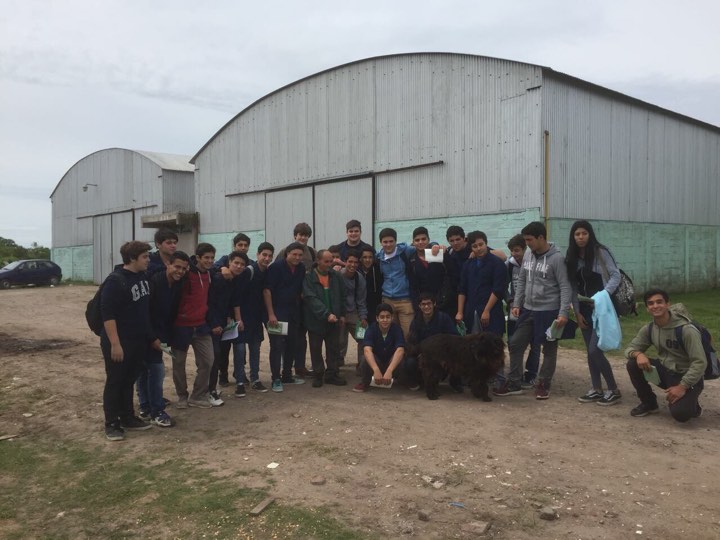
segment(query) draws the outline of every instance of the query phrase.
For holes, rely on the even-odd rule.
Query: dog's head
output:
[[[471,353],[476,362],[476,366],[481,366],[489,371],[494,373],[500,370],[504,366],[505,354],[505,345],[502,338],[492,333],[486,332],[483,332],[466,337],[471,341],[470,346]]]

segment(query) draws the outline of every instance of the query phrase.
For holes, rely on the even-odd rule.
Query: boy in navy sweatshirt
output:
[[[190,257],[182,251],[177,251],[169,257],[169,264],[164,272],[159,272],[149,277],[150,293],[150,320],[154,333],[162,343],[169,344],[172,334],[173,323],[176,317],[184,279],[189,267]],[[162,351],[151,348],[148,352],[145,366],[137,380],[137,391],[140,408],[140,418],[149,419],[151,423],[160,427],[169,427],[173,425],[172,420],[165,410],[165,402],[163,398],[163,385],[165,374],[165,369]]]
[[[105,418],[105,434],[108,439],[114,441],[124,439],[124,430],[145,430],[152,426],[136,416],[133,409],[133,387],[145,360],[149,345],[158,350],[160,345],[151,328],[149,314],[149,301],[150,289],[145,272],[148,266],[150,246],[145,242],[132,241],[123,244],[120,250],[123,262],[107,279],[102,289],[100,299],[103,328],[100,342],[106,370],[106,381],[103,396],[103,406]]]
[[[293,354],[296,350],[296,345],[298,330],[301,325],[301,297],[306,270],[301,260],[306,246],[298,242],[293,242],[284,250],[285,258],[276,260],[268,269],[263,292],[264,301],[267,312],[267,323],[270,342],[270,364],[272,376],[272,391],[283,392],[283,384],[304,384],[304,379],[292,376]],[[288,322],[288,335],[271,334],[272,330],[278,327],[278,322]]]
[[[149,263],[147,272],[150,277],[156,273],[162,273],[170,263],[172,255],[176,252],[177,248],[178,238],[177,234],[172,230],[164,228],[157,231],[154,236],[154,240],[157,251],[150,254]]]
[[[199,243],[196,249],[195,256],[191,258],[189,271],[184,282],[177,315],[174,325],[171,344],[173,355],[173,379],[178,399],[176,407],[181,409],[189,407],[208,408],[221,405],[214,402],[208,394],[210,374],[214,358],[210,328],[206,320],[208,308],[208,296],[212,278],[209,271],[213,266],[216,250],[210,243]],[[187,353],[191,344],[194,350],[197,371],[191,395],[188,392],[186,370]]]
[[[221,271],[214,272],[209,294],[207,320],[211,329],[214,353],[214,362],[210,373],[209,394],[214,400],[222,402],[217,391],[219,369],[224,353],[226,360],[232,343],[231,339],[222,342],[221,338],[225,327],[232,321],[237,321],[239,327],[242,323],[240,311],[240,297],[249,280],[249,274],[243,274],[250,259],[243,253],[234,251],[228,255],[228,265],[229,275],[225,277]]]

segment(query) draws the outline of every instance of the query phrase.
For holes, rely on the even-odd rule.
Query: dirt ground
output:
[[[230,475],[243,470],[237,481],[249,487],[268,488],[283,504],[327,507],[329,513],[353,528],[383,537],[456,538],[477,537],[468,524],[477,520],[491,523],[486,537],[515,539],[546,538],[720,538],[718,449],[720,445],[720,382],[709,382],[701,398],[704,416],[685,425],[674,422],[663,405],[659,414],[637,419],[629,416],[629,410],[637,403],[621,359],[612,360],[625,400],[610,408],[578,403],[576,397],[587,390],[589,377],[582,353],[562,349],[550,400],[542,402],[529,395],[495,398],[491,404],[474,399],[469,392],[457,396],[443,386],[440,400],[429,402],[423,394],[400,387],[357,394],[348,387],[288,386],[283,394],[249,392],[245,399],[235,399],[228,387],[225,406],[209,410],[168,408],[177,426],[130,433],[123,443],[111,443],[104,439],[101,400],[104,372],[97,339],[87,328],[83,308],[96,289],[85,285],[48,288],[14,289],[0,293],[0,391],[49,396],[41,400],[0,411],[0,435],[17,434],[30,439],[41,434],[124,451],[141,456],[185,457]],[[261,378],[269,386],[266,342],[262,348]],[[542,507],[552,507],[558,516],[553,521],[539,518]],[[166,397],[175,400],[169,369],[165,385]],[[350,366],[343,373],[352,385],[358,380]],[[324,486],[310,483],[316,477],[325,477]]]

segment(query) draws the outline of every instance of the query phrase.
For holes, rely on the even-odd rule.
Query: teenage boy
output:
[[[313,375],[306,368],[307,338],[306,337],[307,332],[302,320],[302,312],[299,319],[296,324],[296,333],[293,348],[290,352],[297,377],[303,377]],[[303,222],[296,225],[293,231],[294,242],[290,245],[299,244],[302,249],[302,254],[301,261],[306,273],[311,270],[316,259],[316,253],[314,249],[307,245],[312,235],[312,229],[309,224]],[[288,248],[284,248],[276,255],[278,260],[285,259]]]
[[[213,266],[216,250],[211,244],[201,243],[196,247],[195,255],[191,257],[189,270],[182,291],[177,316],[174,323],[171,345],[173,356],[173,379],[178,399],[176,407],[181,409],[189,407],[208,408],[221,405],[214,400],[208,394],[210,374],[214,359],[213,345],[210,328],[206,319],[208,308],[208,295],[212,278],[210,272]],[[188,392],[186,370],[187,353],[191,345],[193,349],[197,370],[191,395]]]
[[[405,353],[405,342],[402,330],[399,325],[393,322],[393,308],[388,304],[382,303],[376,309],[376,322],[371,325],[366,332],[363,342],[364,359],[361,363],[361,381],[352,388],[354,392],[367,392],[372,378],[377,385],[388,385],[392,383],[395,371],[403,361]]]
[[[233,375],[236,382],[235,396],[239,398],[246,396],[245,381],[249,380],[252,390],[264,393],[268,391],[259,378],[260,349],[264,336],[262,323],[265,317],[263,290],[268,268],[273,259],[274,249],[273,245],[267,242],[262,242],[258,247],[256,259],[245,273],[250,273],[250,280],[244,292],[240,297],[240,311],[241,319],[237,321],[242,324],[243,329],[239,333],[238,339],[233,345],[234,369]],[[249,358],[250,378],[246,377],[245,370],[246,358]],[[247,343],[247,355],[245,346]]]
[[[410,281],[411,271],[410,258],[416,254],[415,246],[409,246],[404,243],[397,243],[397,232],[391,228],[385,228],[380,231],[379,238],[382,248],[376,255],[383,277],[382,302],[393,307],[395,319],[402,329],[404,336],[407,336],[415,312],[412,299],[412,289]],[[435,245],[432,249],[433,255],[437,255],[441,247]]]
[[[356,219],[352,219],[346,223],[346,240],[338,244],[341,260],[346,262],[349,251],[353,250],[360,252],[367,248],[373,249],[372,246],[361,240],[362,229],[361,222]]]
[[[502,260],[490,253],[487,244],[487,237],[483,231],[472,231],[467,238],[467,242],[471,247],[474,257],[463,265],[458,292],[458,311],[455,317],[457,323],[464,321],[467,329],[473,333],[484,331],[490,332],[502,337],[505,330],[505,319],[502,307],[502,302],[508,286],[506,268]]]
[[[105,364],[106,380],[103,395],[103,407],[105,419],[105,436],[112,441],[123,440],[125,430],[147,430],[152,426],[136,416],[133,409],[133,386],[143,366],[149,345],[158,350],[161,344],[153,333],[149,318],[149,304],[150,290],[146,275],[149,259],[150,244],[132,240],[122,245],[120,251],[123,265],[115,270],[106,280],[101,292],[100,302],[103,325],[100,343]]]
[[[418,307],[418,311],[412,323],[407,341],[408,345],[412,346],[416,346],[421,343],[424,339],[437,334],[445,334],[458,335],[457,327],[449,315],[437,309],[435,297],[431,292],[423,292],[419,294]],[[415,390],[419,389],[417,367],[414,372],[409,384],[411,390]],[[462,392],[463,389],[460,381],[455,379],[450,381],[451,387],[457,392]],[[417,359],[409,355],[404,362],[417,365]]]
[[[213,344],[214,360],[210,373],[208,392],[213,404],[221,405],[223,402],[217,389],[219,368],[223,354],[226,359],[232,344],[231,339],[223,342],[221,338],[224,330],[229,323],[234,321],[238,323],[238,331],[242,323],[240,308],[240,297],[249,280],[249,276],[243,275],[249,260],[245,253],[233,252],[228,255],[229,277],[224,277],[221,271],[214,272],[209,292],[207,320],[211,330]]]
[[[436,307],[444,311],[454,317],[457,298],[453,298],[454,292],[447,289],[449,285],[446,281],[447,272],[446,265],[451,263],[447,250],[443,250],[443,262],[428,262],[425,257],[425,249],[432,246],[427,228],[420,226],[413,231],[413,245],[416,249],[416,255],[410,258],[413,279],[410,285],[413,287],[412,296],[416,305],[418,296],[422,292],[429,292],[433,294],[436,300]]]
[[[154,332],[162,344],[168,344],[171,340],[173,324],[177,314],[184,279],[189,268],[190,257],[182,251],[176,251],[169,259],[169,264],[164,272],[158,272],[150,277],[149,281],[150,291],[150,321]],[[165,410],[165,402],[163,398],[163,385],[165,374],[165,369],[162,350],[149,348],[146,364],[137,381],[137,391],[141,417],[145,416],[150,419],[151,423],[160,427],[171,427],[173,423],[171,418]]]
[[[311,359],[314,376],[312,387],[319,388],[325,383],[344,386],[347,382],[339,376],[337,363],[339,355],[338,346],[340,327],[344,323],[345,307],[344,297],[345,293],[343,279],[339,273],[332,269],[333,257],[329,250],[320,250],[317,254],[317,263],[314,269],[306,274],[303,286],[303,319],[308,330]],[[323,361],[322,352],[323,342],[325,346],[326,357]]]
[[[690,322],[690,319],[670,309],[668,293],[661,289],[651,288],[642,296],[647,310],[654,319],[651,324],[643,326],[624,352],[628,360],[626,367],[641,403],[630,411],[631,416],[642,417],[658,411],[657,398],[644,374],[655,371],[659,380],[659,387],[664,390],[671,414],[677,422],[686,422],[701,415],[702,409],[697,400],[704,387],[703,378],[707,361],[700,333]],[[655,347],[659,357],[651,359],[645,353],[650,346]]]
[[[233,247],[233,252],[239,252],[247,255],[249,251],[251,240],[245,233],[239,233],[234,236],[232,243]],[[215,261],[214,268],[217,269],[228,268],[229,259],[229,255],[225,255]]]
[[[344,365],[348,347],[348,335],[352,335],[357,345],[358,363],[362,357],[361,340],[356,337],[359,328],[366,328],[368,315],[366,304],[367,293],[365,279],[359,271],[359,253],[351,249],[346,256],[345,266],[341,271],[342,280],[344,284],[343,290],[344,294],[345,314],[344,323],[340,326],[339,341],[339,352],[338,365]]]
[[[169,229],[163,228],[155,232],[154,239],[155,245],[157,249],[156,252],[151,253],[147,271],[148,275],[153,275],[158,272],[164,272],[166,268],[170,263],[170,259],[177,249],[178,237],[176,233]]]
[[[508,318],[507,323],[507,330],[508,342],[510,341],[515,331],[517,320],[511,313],[513,305],[523,257],[526,249],[526,244],[521,234],[517,234],[508,241],[508,245],[511,255],[505,263],[508,271],[509,289],[508,295],[506,299]],[[525,362],[525,369],[521,383],[522,389],[529,389],[534,388],[536,378],[538,373],[540,358],[540,347],[533,342],[530,346],[530,350]]]
[[[366,285],[366,303],[367,313],[372,316],[375,312],[377,307],[382,301],[382,292],[383,278],[378,260],[376,258],[376,253],[372,247],[363,248],[360,259],[359,273],[364,277]]]
[[[263,297],[267,315],[267,322],[270,344],[269,356],[272,378],[272,391],[283,392],[283,384],[304,384],[304,379],[292,376],[293,359],[301,317],[301,297],[306,271],[302,261],[305,246],[299,242],[294,242],[284,249],[285,258],[276,260],[268,269],[263,291]],[[285,322],[288,326],[287,336],[272,332],[278,329],[278,322]]]
[[[509,344],[510,368],[506,382],[502,387],[494,389],[493,393],[498,396],[505,396],[523,393],[520,383],[523,371],[523,360],[525,351],[530,343],[542,344],[543,361],[535,388],[535,397],[539,400],[549,399],[551,385],[556,366],[558,344],[557,340],[546,340],[546,331],[554,322],[559,329],[567,325],[571,296],[571,287],[567,274],[564,257],[553,243],[547,241],[547,230],[542,222],[532,222],[523,228],[521,232],[528,248],[524,255],[516,290],[515,301],[511,312],[518,320],[514,335]]]

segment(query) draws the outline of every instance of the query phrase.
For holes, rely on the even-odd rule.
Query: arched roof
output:
[[[199,155],[230,125],[246,112],[262,101],[295,85],[323,74],[357,64],[383,59],[396,57],[430,55],[437,56],[452,56],[477,58],[514,63],[519,65],[530,66],[542,69],[543,73],[547,73],[572,84],[594,90],[628,102],[640,104],[650,109],[663,112],[670,115],[713,130],[720,133],[720,127],[702,121],[658,106],[653,104],[561,72],[556,71],[549,67],[525,62],[464,53],[438,52],[415,52],[411,53],[401,53],[371,57],[350,62],[329,68],[307,76],[283,86],[261,97],[246,107],[227,122],[202,146],[190,160],[190,164],[194,164]]]
[[[190,162],[190,156],[185,155],[162,153],[128,149],[114,147],[99,150],[87,155],[80,159],[67,170],[50,195],[51,199],[69,172],[81,162],[89,157],[99,153],[115,150],[126,151],[138,154],[149,160],[164,170],[186,172],[194,172],[194,166]]]

